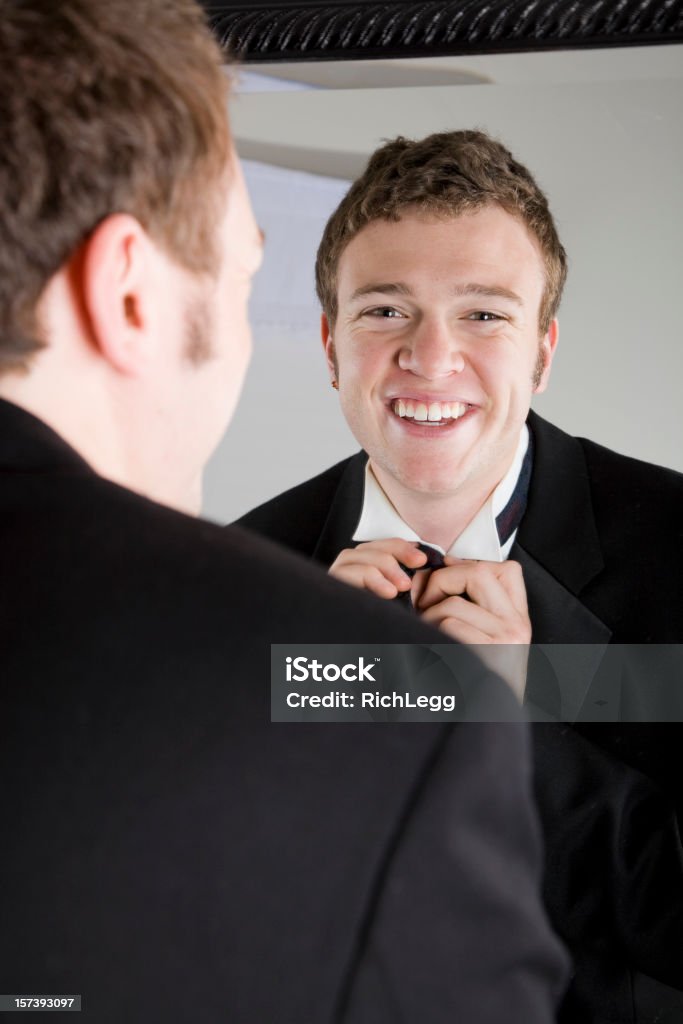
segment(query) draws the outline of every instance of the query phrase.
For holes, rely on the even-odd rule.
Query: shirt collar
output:
[[[391,537],[428,544],[442,553],[462,558],[501,562],[507,558],[516,536],[516,531],[501,545],[496,524],[496,517],[505,507],[515,490],[529,442],[528,428],[525,424],[521,430],[518,445],[510,467],[491,495],[458,537],[447,552],[427,538],[421,538],[402,519],[382,489],[372,471],[369,459],[366,465],[363,505],[358,525],[352,539],[357,542],[368,541]]]

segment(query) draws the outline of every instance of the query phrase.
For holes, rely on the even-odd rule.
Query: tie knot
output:
[[[444,555],[438,550],[430,545],[419,542],[416,547],[427,555],[427,562],[422,566],[417,569],[409,568],[401,563],[401,567],[406,574],[412,579],[416,573],[425,570],[434,570],[444,567]],[[414,611],[411,594],[410,591],[399,592],[395,600],[407,609]]]
[[[406,574],[411,578],[419,571],[426,570],[432,570],[442,568],[445,563],[443,554],[432,546],[421,542],[416,545],[417,549],[425,553],[428,561],[417,569],[409,568],[401,563],[401,567]]]
[[[419,567],[423,569],[438,569],[444,567],[444,555],[438,550],[431,545],[420,542],[417,546],[418,550],[424,552],[427,557],[427,561],[424,566]]]

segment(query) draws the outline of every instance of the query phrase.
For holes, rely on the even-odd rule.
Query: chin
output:
[[[398,467],[398,472],[394,474],[404,487],[416,493],[433,496],[446,496],[455,492],[462,482],[462,470],[441,465],[432,467],[420,466]]]

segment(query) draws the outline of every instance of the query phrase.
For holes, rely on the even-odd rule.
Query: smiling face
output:
[[[483,502],[510,467],[533,392],[545,389],[557,336],[555,320],[544,337],[539,337],[539,312],[545,279],[540,249],[522,222],[494,204],[477,211],[446,220],[408,212],[398,222],[374,221],[353,237],[340,258],[338,274],[338,316],[332,329],[323,316],[323,339],[331,370],[338,377],[341,406],[352,432],[370,456],[373,470],[391,499],[399,488],[412,493],[452,495],[466,491]]]

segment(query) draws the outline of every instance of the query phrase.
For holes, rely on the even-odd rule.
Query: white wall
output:
[[[286,164],[354,175],[381,140],[399,134],[417,137],[439,130],[480,126],[502,139],[531,170],[547,193],[572,265],[561,313],[561,339],[549,392],[537,400],[536,410],[562,427],[643,459],[683,469],[681,381],[683,377],[682,276],[683,204],[681,200],[683,132],[681,79],[655,80],[496,85],[305,92],[239,96],[232,111],[233,129],[244,151]],[[335,206],[344,186],[335,180],[277,175],[255,165],[249,172],[257,215],[267,235],[268,261],[254,292],[255,352],[250,378],[233,426],[208,470],[205,506],[207,514],[224,522],[355,450],[327,380],[318,335],[318,312],[313,296],[313,258],[326,215]]]

